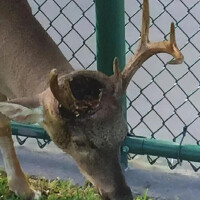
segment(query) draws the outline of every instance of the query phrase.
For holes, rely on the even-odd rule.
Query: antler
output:
[[[72,114],[77,117],[87,113],[91,114],[97,111],[100,104],[101,99],[103,93],[109,93],[115,94],[114,86],[119,86],[121,91],[121,87],[122,83],[120,84],[115,84],[110,81],[109,77],[100,72],[96,71],[85,71],[87,70],[79,71],[75,71],[68,74],[61,76],[58,80],[58,73],[56,69],[52,69],[49,75],[49,83],[50,89],[53,95],[59,104],[59,108],[64,108],[68,113]],[[116,82],[119,82],[121,74],[117,65],[117,59],[116,61],[115,74],[116,74],[115,78]]]
[[[142,24],[141,37],[140,44],[137,51],[133,57],[130,60],[122,72],[122,84],[123,91],[125,91],[132,77],[142,64],[144,62],[150,57],[155,54],[160,53],[167,53],[173,56],[175,58],[169,62],[167,63],[170,64],[178,64],[182,63],[184,58],[180,51],[179,50],[176,44],[175,37],[175,30],[174,25],[175,24],[171,23],[170,34],[170,40],[168,41],[154,42],[149,42],[149,37],[148,39],[149,31],[149,5],[148,0],[143,0],[143,9]]]
[[[61,88],[58,84],[58,73],[56,69],[52,69],[49,76],[49,82],[50,88],[54,96],[58,101],[60,105],[61,105],[67,109],[70,110],[74,110],[75,108],[76,100],[73,96],[70,89],[69,83],[66,80],[65,84],[63,84]]]

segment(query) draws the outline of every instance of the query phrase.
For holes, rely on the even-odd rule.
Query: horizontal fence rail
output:
[[[182,162],[183,160],[195,162],[200,162],[200,146],[185,144],[184,145],[180,143],[164,141],[160,140],[144,138],[145,137],[133,137],[127,136],[122,145],[122,161],[125,165],[126,168],[127,166],[127,157],[129,153],[132,153],[142,155],[156,156],[176,159]],[[27,138],[36,138],[38,142],[39,147],[42,148],[51,141],[50,138],[44,129],[37,125],[26,125],[14,122],[11,123],[12,133],[13,135],[17,136],[17,139],[20,144],[23,145]],[[21,140],[18,136],[25,137],[25,139]],[[39,142],[39,139],[43,139],[44,143]]]
[[[129,153],[141,155],[145,155],[162,157],[167,158],[177,159],[179,164],[183,161],[200,162],[200,146],[187,144],[182,145],[182,144],[174,142],[165,141],[140,137],[132,137],[128,136],[123,143],[122,148],[122,163],[124,163],[126,168],[128,166],[127,159]],[[195,168],[193,164],[193,169],[198,172],[199,168]],[[171,167],[169,168],[173,169],[176,165]]]
[[[49,144],[51,140],[49,136],[44,129],[43,129],[38,125],[27,125],[19,123],[13,122],[11,122],[12,135],[15,135],[17,140],[20,145],[23,145],[29,137],[30,138],[35,138],[37,141],[38,145],[40,148],[44,148],[47,144]]]

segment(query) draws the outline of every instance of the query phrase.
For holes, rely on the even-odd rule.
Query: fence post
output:
[[[119,64],[121,71],[125,65],[125,29],[124,6],[124,0],[95,0],[96,14],[96,32],[97,54],[97,69],[107,75],[113,74],[113,60],[116,56],[118,58]],[[126,120],[126,98],[125,95],[122,99],[122,105],[123,113]],[[123,155],[123,150],[122,153],[121,158],[122,163],[126,162],[127,153]]]

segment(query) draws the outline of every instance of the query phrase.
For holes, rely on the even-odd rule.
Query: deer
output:
[[[143,8],[140,44],[137,50],[130,60],[124,67],[124,69],[120,71],[116,57],[113,62],[113,75],[108,76],[99,71],[81,70],[75,70],[61,52],[57,46],[35,18],[27,1],[23,0],[0,0],[0,47],[0,147],[3,158],[8,181],[9,189],[27,200],[40,198],[40,194],[30,186],[17,158],[13,143],[10,122],[11,120],[22,123],[29,124],[38,124],[46,130],[53,142],[61,149],[72,157],[76,162],[81,172],[96,188],[103,200],[132,200],[133,196],[130,188],[127,184],[120,165],[119,159],[120,147],[127,134],[127,127],[126,122],[122,113],[121,103],[121,98],[125,93],[128,86],[133,76],[136,72],[146,60],[155,54],[162,53],[166,53],[174,57],[168,64],[179,64],[183,62],[184,57],[176,45],[174,23],[171,24],[169,41],[149,42],[149,4],[148,0],[143,0]]]

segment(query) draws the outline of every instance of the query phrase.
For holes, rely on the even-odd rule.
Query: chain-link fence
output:
[[[187,1],[163,0],[161,1],[150,1],[151,11],[150,40],[162,40],[168,38],[169,29],[169,25],[171,21],[175,22],[177,43],[182,53],[184,54],[185,60],[182,65],[174,66],[166,66],[166,62],[170,59],[168,56],[159,54],[148,60],[141,68],[133,79],[128,91],[128,121],[131,135],[141,135],[153,138],[190,144],[199,145],[200,139],[200,124],[199,111],[200,107],[199,100],[200,93],[199,89],[200,83],[199,52],[200,54],[199,38],[200,34],[199,32],[200,18],[198,10],[200,9],[200,1]],[[141,1],[130,1],[126,1],[126,24],[127,58],[130,57],[137,45],[140,32],[141,5]],[[168,166],[172,169],[178,164],[173,164],[171,160],[167,159]],[[154,163],[158,159],[147,156],[150,163]],[[198,166],[195,166],[190,162],[194,170],[199,170]]]
[[[32,11],[37,20],[39,21],[47,32],[53,39],[67,58],[74,68],[79,69],[96,69],[96,63],[95,65],[96,58],[95,51],[96,53],[95,40],[95,13],[94,2],[91,0],[83,0],[85,1],[77,0],[66,0],[62,1],[58,0],[28,0],[32,8]]]
[[[128,89],[127,96],[127,112],[130,135],[180,142],[183,144],[187,143],[196,145],[200,145],[200,135],[198,131],[200,130],[200,105],[199,101],[200,95],[200,72],[199,61],[200,45],[198,37],[200,36],[200,17],[199,13],[200,5],[200,0],[194,0],[187,1],[177,0],[164,0],[150,1],[150,12],[151,18],[150,39],[156,41],[168,38],[169,28],[171,21],[175,22],[177,43],[185,57],[185,61],[182,65],[172,66],[166,66],[166,62],[171,58],[167,55],[161,54],[154,56],[145,62],[134,77]],[[94,2],[91,0],[29,0],[33,13],[56,43],[75,69],[96,69],[95,10]],[[125,0],[125,17],[126,39],[126,49],[127,61],[134,53],[139,40],[140,35],[142,0]],[[172,169],[176,166],[168,158],[167,162]],[[158,160],[148,156],[149,163],[153,163]],[[197,170],[193,163],[190,162],[193,168]],[[135,155],[130,155],[131,159]]]

